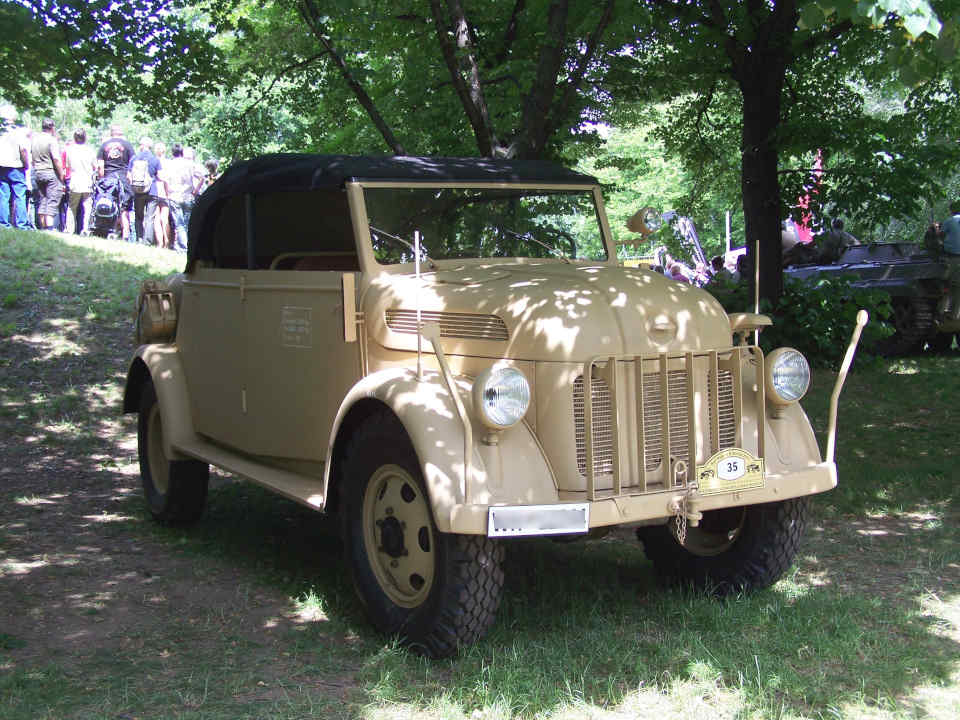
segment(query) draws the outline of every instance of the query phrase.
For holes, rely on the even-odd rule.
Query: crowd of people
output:
[[[181,251],[186,251],[187,228],[195,199],[217,178],[218,164],[216,160],[198,163],[193,148],[175,142],[168,150],[165,143],[142,137],[135,149],[119,125],[112,125],[109,135],[99,146],[90,146],[84,128],[74,130],[71,138],[63,142],[53,120],[43,119],[39,132],[18,125],[16,110],[7,106],[0,109],[0,227],[24,229],[60,230],[72,234],[96,234]]]

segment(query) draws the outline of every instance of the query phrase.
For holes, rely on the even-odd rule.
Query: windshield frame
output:
[[[578,265],[617,265],[617,257],[607,219],[600,187],[596,184],[570,183],[474,182],[399,181],[355,180],[346,184],[360,256],[361,266],[365,271],[390,272],[410,272],[414,263],[379,263],[374,253],[364,191],[369,188],[398,189],[456,189],[538,191],[574,191],[589,192],[592,197],[602,244],[608,257],[604,260],[565,258],[557,257],[537,258],[522,256],[516,257],[448,258],[432,259],[436,267],[440,269],[465,265],[517,263],[527,264],[542,263],[568,263]]]

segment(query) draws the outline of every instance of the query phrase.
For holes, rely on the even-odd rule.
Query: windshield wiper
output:
[[[561,250],[535,237],[529,232],[521,234],[506,228],[500,228],[500,230],[505,233],[519,239],[536,243],[548,250],[554,256],[560,259],[565,263],[570,264],[570,259]]]
[[[370,224],[369,229],[378,236],[382,236],[393,240],[408,248],[415,257],[416,249],[414,244],[405,239],[387,232]],[[421,255],[428,265],[431,270],[436,270],[438,265],[428,256],[424,246],[420,244]]]

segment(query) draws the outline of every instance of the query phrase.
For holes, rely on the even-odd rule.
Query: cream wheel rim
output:
[[[165,495],[169,488],[169,462],[164,447],[162,420],[158,405],[154,404],[150,411],[147,430],[148,434],[148,457],[151,480],[154,488],[158,494]]]
[[[430,593],[435,575],[435,539],[432,527],[429,502],[420,486],[404,468],[392,464],[382,466],[375,471],[367,484],[362,506],[363,537],[367,556],[374,574],[384,593],[398,606],[412,608],[421,605]]]

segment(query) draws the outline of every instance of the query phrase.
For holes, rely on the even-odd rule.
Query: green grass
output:
[[[7,502],[0,509],[0,607],[8,626],[0,628],[0,717],[6,718],[484,718],[952,718],[960,716],[960,544],[956,477],[960,352],[855,368],[841,399],[838,448],[839,488],[816,499],[804,548],[789,575],[769,590],[721,600],[659,586],[637,543],[622,536],[568,544],[533,539],[509,543],[503,603],[490,636],[455,659],[429,662],[371,631],[355,598],[333,523],[251,485],[216,481],[203,522],[188,530],[159,527],[143,511],[130,439],[133,425],[117,420],[134,301],[142,279],[176,269],[182,258],[120,243],[0,231],[0,298],[17,297],[0,309],[0,428]],[[65,615],[90,634],[77,648],[48,650],[34,629]],[[804,403],[823,446],[827,407],[834,374],[822,371]],[[46,547],[44,528],[77,527],[77,537],[63,533],[63,547]],[[112,576],[97,559],[111,553],[125,570]],[[121,609],[142,619],[129,624]]]

